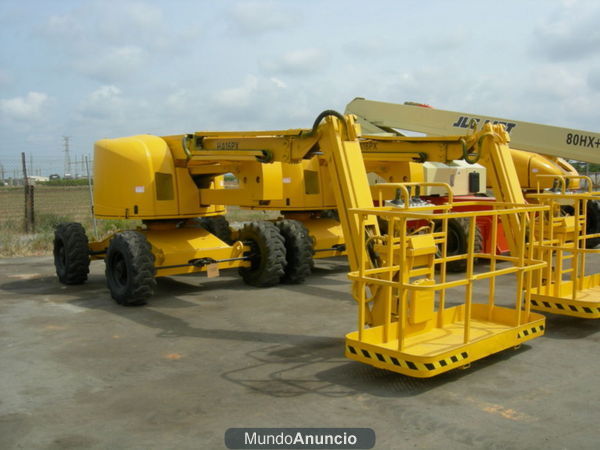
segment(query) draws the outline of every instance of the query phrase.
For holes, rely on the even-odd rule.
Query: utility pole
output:
[[[64,144],[64,151],[65,155],[64,162],[64,172],[63,176],[69,173],[70,173],[71,162],[70,157],[69,148],[69,144],[70,136],[63,136]]]

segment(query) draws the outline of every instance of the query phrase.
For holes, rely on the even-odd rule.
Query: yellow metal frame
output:
[[[600,237],[600,234],[586,234],[587,201],[600,199],[600,192],[592,192],[592,183],[588,176],[556,176],[538,175],[537,192],[527,197],[549,207],[549,211],[536,217],[540,239],[537,243],[536,254],[549,263],[546,269],[541,273],[536,285],[532,291],[532,309],[563,315],[593,319],[600,319],[600,272],[586,275],[586,255],[600,253],[600,249],[586,249],[586,239]],[[547,184],[542,181],[549,178],[555,180],[558,185],[556,190],[545,190],[540,187]],[[575,216],[565,216],[560,208],[566,205],[572,206]],[[569,191],[568,185],[583,185],[587,185],[587,190]]]
[[[414,377],[430,377],[458,367],[468,366],[471,362],[502,350],[517,346],[544,333],[545,317],[531,311],[531,288],[536,273],[546,267],[546,262],[535,258],[533,245],[527,239],[536,236],[536,221],[529,220],[527,216],[549,210],[547,206],[504,203],[495,203],[493,209],[467,212],[448,212],[453,207],[451,203],[445,205],[414,208],[381,207],[351,210],[359,222],[359,228],[367,238],[362,243],[358,269],[348,275],[354,284],[353,293],[358,303],[358,330],[346,335],[346,356],[351,359]],[[474,252],[475,224],[476,216],[492,215],[493,227],[497,229],[499,217],[516,216],[523,225],[519,234],[520,244],[510,257]],[[454,218],[471,218],[467,255],[446,256],[445,240],[448,228],[448,220]],[[516,273],[517,291],[514,309],[495,305],[496,277]],[[459,258],[467,258],[467,270],[464,278],[449,280],[446,273],[446,263]],[[385,301],[383,323],[369,327],[370,301]],[[480,280],[489,280],[489,290],[485,303],[473,303],[473,284]],[[388,235],[372,235],[365,226],[374,216],[388,222]],[[461,287],[465,289],[464,304],[446,307],[447,289]],[[475,258],[489,258],[489,270],[476,273],[474,269]],[[434,232],[433,220],[442,222],[442,231]],[[510,267],[498,268],[498,260],[510,263]],[[409,187],[399,186],[407,200]],[[411,231],[415,224],[430,223]],[[374,253],[378,255],[377,263],[373,261]]]
[[[155,277],[168,276],[203,272],[207,272],[207,264],[201,265],[194,265],[189,262],[198,259],[211,259],[215,261],[219,270],[251,266],[249,261],[239,260],[249,248],[239,241],[230,246],[203,228],[199,227],[187,227],[177,228],[170,226],[161,227],[153,223],[148,229],[139,227],[135,230],[144,234],[151,246],[151,250],[155,258]],[[104,259],[107,249],[115,233],[100,241],[90,242],[89,246],[92,259]]]

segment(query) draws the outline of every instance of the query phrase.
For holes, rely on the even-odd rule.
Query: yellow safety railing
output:
[[[536,242],[536,257],[547,261],[548,265],[537,282],[537,294],[576,301],[583,290],[599,283],[586,276],[586,256],[591,253],[600,253],[600,249],[587,249],[586,244],[589,239],[600,237],[600,233],[587,233],[588,202],[600,200],[600,192],[593,191],[591,179],[587,176],[539,175],[537,181],[537,192],[526,197],[548,207],[548,211],[537,216],[539,238]],[[540,185],[543,178],[553,178],[553,188],[543,190]],[[583,181],[584,189],[568,190],[572,180]],[[561,304],[556,312],[567,306]],[[570,267],[565,266],[570,260]]]
[[[444,205],[426,205],[410,207],[410,189],[415,183],[403,185],[382,184],[382,188],[396,187],[401,194],[402,202],[400,207],[386,206],[364,209],[352,209],[351,213],[357,215],[360,228],[366,237],[362,242],[361,257],[358,270],[350,273],[349,278],[355,282],[355,293],[358,303],[358,339],[363,340],[368,304],[375,298],[368,293],[378,292],[377,299],[384,302],[385,319],[382,325],[382,344],[387,344],[397,340],[397,351],[404,351],[406,337],[419,332],[418,327],[408,325],[409,314],[418,315],[416,301],[421,300],[433,308],[437,294],[437,305],[434,322],[428,326],[443,329],[447,323],[453,320],[446,312],[446,294],[449,289],[465,286],[463,318],[463,345],[472,341],[471,330],[473,300],[473,286],[476,281],[489,279],[489,291],[486,299],[487,307],[486,320],[494,322],[496,277],[516,273],[517,286],[512,325],[517,328],[530,318],[530,296],[533,278],[532,274],[546,267],[546,262],[535,257],[533,241],[539,234],[535,227],[541,226],[539,221],[528,220],[528,216],[541,214],[548,210],[548,206],[482,202],[461,202],[460,206],[482,206],[490,208],[485,210],[450,212],[453,205],[451,201]],[[498,219],[511,215],[518,216],[520,224],[525,224],[520,231],[520,245],[516,252],[509,256],[475,251],[475,229],[477,216],[491,216],[492,223],[491,244],[488,248],[495,249]],[[447,256],[446,241],[449,219],[470,218],[468,233],[468,250],[466,255]],[[388,235],[366,236],[366,225],[373,216],[388,223]],[[446,272],[446,263],[466,257],[466,272],[464,276],[450,280]],[[489,260],[489,270],[475,270],[475,262],[477,258]],[[435,231],[434,221],[442,223],[440,231]],[[499,260],[510,263],[507,267],[498,267]],[[409,299],[414,300],[409,308]],[[380,205],[385,204],[380,197]]]

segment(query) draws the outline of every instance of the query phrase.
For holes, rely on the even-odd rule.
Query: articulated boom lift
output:
[[[541,246],[536,256],[548,262],[545,275],[537,280],[532,307],[537,310],[585,318],[600,318],[600,273],[585,275],[586,254],[600,252],[594,249],[600,244],[600,193],[592,191],[592,183],[588,177],[579,176],[573,167],[562,158],[566,158],[600,164],[600,134],[584,131],[434,109],[424,105],[384,103],[357,98],[347,105],[346,111],[356,115],[363,129],[370,133],[399,134],[397,129],[421,132],[436,136],[471,128],[483,123],[504,125],[510,133],[510,141],[513,148],[501,158],[494,152],[484,155],[479,161],[488,171],[487,176],[493,186],[496,179],[494,194],[500,201],[523,201],[523,193],[529,202],[548,205],[551,211],[542,217],[537,215],[538,230],[544,229]],[[509,248],[514,249],[514,237],[509,236],[512,226],[493,239],[500,239],[504,233],[512,243]],[[459,203],[461,211],[469,207],[467,203]],[[488,239],[495,233],[487,233]],[[546,222],[545,229],[540,222]]]
[[[103,240],[89,243],[81,224],[63,224],[57,228],[54,254],[58,277],[65,284],[78,284],[86,280],[91,259],[105,259],[108,287],[114,300],[125,305],[142,305],[152,293],[157,276],[238,268],[246,283],[257,286],[273,286],[285,275],[288,249],[275,223],[257,221],[243,226],[235,240],[216,226],[198,226],[194,218],[219,216],[223,205],[247,205],[259,208],[283,200],[283,164],[300,166],[306,160],[317,160],[319,167],[326,167],[344,235],[353,283],[353,294],[358,302],[358,331],[347,335],[346,355],[353,359],[416,377],[433,376],[544,334],[544,317],[530,311],[531,282],[547,264],[534,258],[536,221],[527,218],[547,210],[548,206],[519,204],[521,192],[509,189],[508,202],[499,202],[486,211],[452,212],[451,193],[448,204],[411,206],[416,202],[417,186],[397,184],[383,186],[395,192],[393,201],[380,191],[378,207],[374,206],[359,140],[359,128],[352,117],[328,110],[317,117],[312,129],[248,132],[205,132],[161,138],[147,135],[98,141],[95,150],[95,214],[99,217],[138,218],[145,224],[136,230],[118,231]],[[507,135],[500,126],[488,125],[468,136],[445,138],[398,139],[397,146],[419,146],[447,161],[480,154],[506,166],[492,181],[500,186],[514,184],[512,160],[508,158]],[[499,257],[476,252],[474,243],[477,215],[492,215],[493,228],[498,226],[498,218],[511,223],[511,256]],[[470,219],[468,255],[448,256],[446,246],[449,219]],[[514,308],[495,306],[494,279],[513,272],[518,278]],[[446,280],[446,264],[459,258],[467,258],[466,277],[451,281]],[[489,279],[489,293],[482,305],[473,301],[473,283]],[[465,286],[464,300],[457,306],[445,307],[447,289]],[[241,185],[236,189],[221,189],[221,174],[235,172]],[[473,270],[474,257],[490,257],[490,271],[476,274]],[[496,268],[496,260],[507,260],[510,267]],[[378,223],[387,222],[387,234],[381,232]],[[437,187],[451,192],[449,186],[437,182]],[[434,220],[442,224],[437,230]]]
[[[550,188],[554,176],[568,176],[571,184],[568,188],[572,190],[580,188],[577,170],[565,159],[570,159],[592,163],[600,163],[600,134],[582,130],[558,127],[481,115],[435,109],[426,105],[412,103],[398,104],[356,98],[346,106],[346,113],[355,114],[364,134],[401,134],[400,130],[424,133],[430,136],[445,136],[468,131],[473,126],[479,126],[484,123],[503,124],[510,135],[512,156],[522,190],[527,193],[535,193],[538,185],[538,175],[544,175],[541,187]],[[586,230],[589,234],[600,233],[600,202],[592,201],[588,206]],[[600,239],[587,239],[588,248],[593,248],[600,243]]]
[[[436,148],[431,136],[427,145],[421,145],[418,140],[395,141],[393,137],[399,135],[395,128],[414,130],[440,136],[450,136],[456,133],[470,132],[471,127],[491,123],[501,124],[512,133],[510,145],[531,150],[542,150],[557,155],[581,157],[583,153],[571,154],[556,144],[559,136],[567,143],[589,146],[589,142],[597,142],[600,137],[593,133],[481,116],[437,110],[409,105],[400,105],[356,99],[347,106],[348,113],[356,114],[363,133],[360,139],[364,162],[371,184],[391,182],[440,181],[450,183],[453,189],[456,211],[464,211],[472,207],[464,203],[472,200],[493,202],[495,198],[486,196],[486,170],[495,171],[498,177],[506,176],[505,163],[498,161],[501,166],[492,166],[493,161],[486,161],[487,167],[475,163],[475,159],[449,160],[443,150],[445,145],[443,137]],[[304,159],[301,165],[282,162],[282,197],[261,202],[258,206],[240,196],[234,204],[248,208],[279,211],[286,223],[283,227],[281,221],[275,222],[285,234],[286,243],[301,234],[305,236],[303,242],[291,246],[302,248],[309,259],[344,255],[345,247],[341,224],[328,210],[337,208],[333,192],[328,186],[329,173],[319,158]],[[565,160],[557,156],[546,156],[510,148],[521,190],[525,193],[535,193],[539,175],[577,175],[575,169]],[[464,219],[449,220],[448,249],[450,255],[466,254],[466,223]],[[491,251],[491,217],[479,216],[476,231],[476,250]],[[593,201],[588,205],[586,231],[591,234],[600,232],[600,203]],[[303,281],[310,272],[311,261],[297,269],[290,263],[285,271],[287,280]],[[421,189],[421,198],[440,205],[446,201],[439,187],[428,186]],[[501,254],[508,252],[509,246],[503,230],[503,225],[499,223],[494,250]],[[448,271],[464,272],[466,263],[463,258],[448,263]],[[588,238],[586,244],[590,249],[600,243],[600,238]],[[579,179],[571,177],[570,189],[578,188]],[[552,181],[546,176],[541,187],[550,188]],[[243,185],[243,178],[234,166],[232,172]],[[489,210],[490,206],[481,202],[476,208]],[[389,141],[384,140],[380,133],[392,135]],[[499,199],[509,194],[497,193]],[[460,150],[456,157],[461,158]]]

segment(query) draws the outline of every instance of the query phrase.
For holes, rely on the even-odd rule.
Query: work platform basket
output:
[[[594,319],[600,318],[600,272],[591,273],[590,267],[586,267],[588,254],[600,254],[600,248],[593,248],[600,239],[600,233],[594,233],[600,228],[596,222],[600,219],[600,192],[593,191],[591,180],[585,176],[567,176],[539,175],[537,193],[528,195],[528,199],[549,207],[549,210],[536,216],[538,237],[534,254],[538,258],[548,262],[547,268],[541,271],[532,291],[531,303],[533,309],[563,315]],[[553,189],[541,189],[539,185],[543,178],[554,178]],[[570,190],[569,185],[578,187]]]
[[[461,202],[461,206],[473,205],[474,211],[452,212],[452,195],[446,205],[419,204],[410,196],[411,182],[397,187],[399,194],[395,205],[350,210],[362,236],[358,269],[348,274],[353,283],[353,294],[358,303],[358,330],[347,334],[345,354],[351,359],[414,377],[430,377],[455,368],[468,366],[471,362],[505,349],[515,347],[544,333],[545,317],[531,311],[531,293],[534,280],[547,264],[534,256],[537,221],[529,218],[548,210],[548,206],[499,203],[493,203],[492,209],[479,209],[479,202]],[[479,216],[489,216],[492,226],[491,240],[495,240],[500,219],[506,228],[512,227],[516,238],[516,249],[510,256],[475,251],[476,222]],[[457,218],[467,225],[467,254],[447,256],[448,222]],[[511,306],[496,305],[498,277],[512,277],[514,285]],[[464,274],[447,274],[447,263],[461,259],[467,261]],[[375,217],[386,231],[385,235],[372,226]],[[496,249],[496,241],[484,248]],[[475,265],[476,260],[489,263]]]

